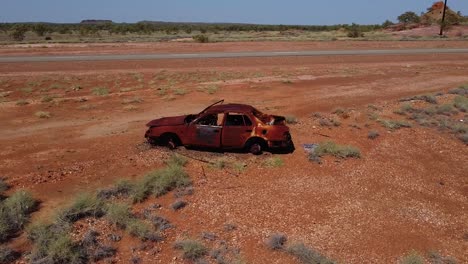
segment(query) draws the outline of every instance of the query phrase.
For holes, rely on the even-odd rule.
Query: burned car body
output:
[[[149,142],[155,144],[165,145],[170,148],[174,148],[180,145],[222,149],[244,149],[254,154],[258,154],[267,149],[271,150],[275,149],[289,151],[293,151],[294,147],[288,126],[286,125],[284,117],[264,114],[253,107],[249,105],[241,104],[223,104],[224,99],[208,107],[198,114],[168,117],[152,120],[147,125],[148,129],[145,135]]]

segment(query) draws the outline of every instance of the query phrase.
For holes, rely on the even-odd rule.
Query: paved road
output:
[[[23,62],[55,62],[78,61],[103,61],[126,60],[147,60],[170,59],[186,59],[209,58],[231,58],[254,57],[272,57],[295,56],[329,56],[352,55],[404,55],[427,54],[468,54],[468,49],[403,49],[381,50],[338,50],[316,51],[276,51],[254,52],[220,52],[181,54],[139,54],[117,55],[81,55],[59,56],[6,56],[0,57],[0,63]]]

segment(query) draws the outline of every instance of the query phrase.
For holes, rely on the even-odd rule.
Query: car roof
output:
[[[242,104],[224,104],[220,105],[217,105],[213,106],[206,110],[206,112],[249,112],[253,112],[254,108],[253,106]]]

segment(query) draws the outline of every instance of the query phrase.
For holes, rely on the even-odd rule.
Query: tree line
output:
[[[234,32],[249,31],[261,32],[264,31],[278,31],[297,30],[317,32],[326,31],[332,31],[341,29],[350,30],[356,30],[356,28],[361,32],[367,32],[382,28],[382,25],[365,25],[351,24],[323,25],[270,25],[248,24],[230,24],[226,23],[222,24],[200,23],[181,23],[159,22],[118,23],[107,22],[105,23],[74,23],[68,24],[46,23],[0,23],[0,32],[8,33],[14,40],[23,40],[26,32],[33,32],[40,36],[53,33],[64,34],[79,34],[83,36],[96,34],[103,31],[112,34],[117,34],[124,35],[129,33],[144,34],[150,34],[158,32],[164,32],[167,34],[176,34],[182,32],[189,34],[195,31],[203,34],[208,33],[216,33],[222,31]]]

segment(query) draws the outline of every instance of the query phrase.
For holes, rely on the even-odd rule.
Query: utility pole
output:
[[[445,19],[447,4],[447,0],[445,0],[445,2],[443,10],[442,21],[441,19],[440,34],[438,35],[442,36],[443,34],[443,32],[445,24],[444,21],[445,23]]]

